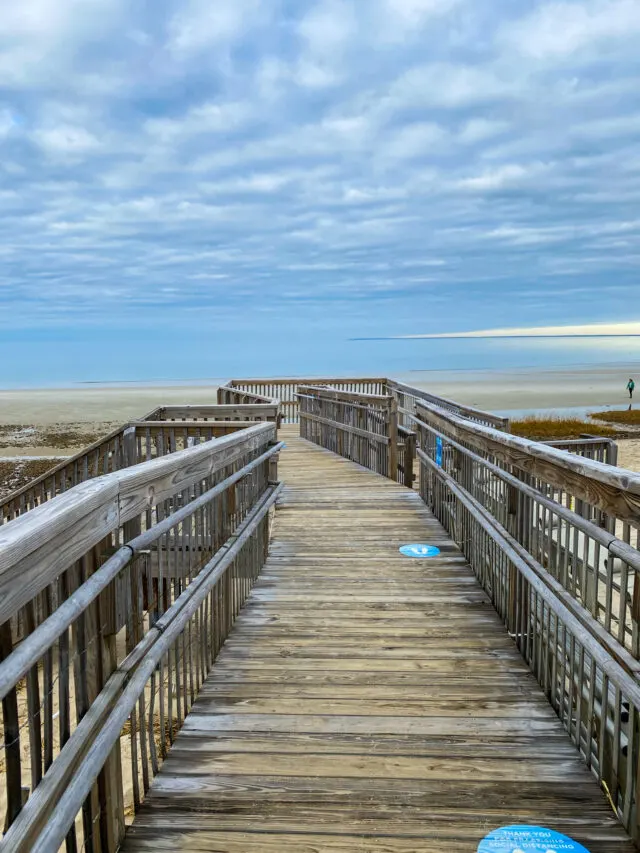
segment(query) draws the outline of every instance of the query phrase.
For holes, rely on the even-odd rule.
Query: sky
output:
[[[634,0],[156,0],[0,0],[0,385],[94,379],[297,372],[359,363],[353,339],[637,321],[640,214],[640,2]]]

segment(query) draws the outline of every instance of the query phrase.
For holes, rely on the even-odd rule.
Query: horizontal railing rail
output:
[[[270,405],[276,403],[277,399],[272,396],[268,396],[261,394],[231,384],[218,388],[217,394],[218,404],[256,405]]]
[[[173,421],[202,422],[231,421],[271,421],[276,422],[278,418],[278,403],[269,402],[267,403],[235,404],[218,404],[210,406],[185,405],[181,406],[164,406],[157,409],[145,416],[144,421]]]
[[[136,810],[190,706],[265,559],[268,542],[268,514],[277,496],[275,461],[278,451],[275,423],[259,423],[238,432],[83,483],[0,528],[0,692],[3,708],[6,831],[0,849],[15,851],[74,849],[115,851],[123,838],[125,814]],[[19,643],[16,632],[20,624],[25,630]]]

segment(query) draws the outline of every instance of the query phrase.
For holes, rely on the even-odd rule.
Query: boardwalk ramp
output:
[[[517,823],[549,825],[576,838],[595,853],[628,853],[632,848],[594,778],[585,767],[461,553],[414,492],[299,438],[288,427],[279,470],[286,486],[279,502],[268,561],[128,834],[124,851],[216,851],[222,853],[361,851],[392,853],[474,852],[481,838],[495,826]],[[409,560],[398,553],[400,544],[425,541],[440,547],[440,558]]]

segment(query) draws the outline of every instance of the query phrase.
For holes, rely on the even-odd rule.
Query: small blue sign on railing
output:
[[[442,439],[438,436],[436,439],[436,446],[435,461],[438,466],[442,467],[443,449]]]
[[[587,849],[577,842],[557,832],[543,827],[520,825],[514,825],[499,828],[494,830],[481,841],[477,849],[478,853],[590,853]]]
[[[399,547],[400,553],[407,557],[414,558],[422,558],[435,557],[440,555],[440,550],[435,546],[424,544],[410,544]]]

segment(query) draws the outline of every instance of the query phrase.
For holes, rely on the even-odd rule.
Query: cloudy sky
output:
[[[0,0],[0,352],[5,382],[27,378],[104,378],[108,375],[206,375],[295,367],[304,354],[339,353],[349,338],[637,320],[640,216],[640,2],[633,0],[157,0]]]

